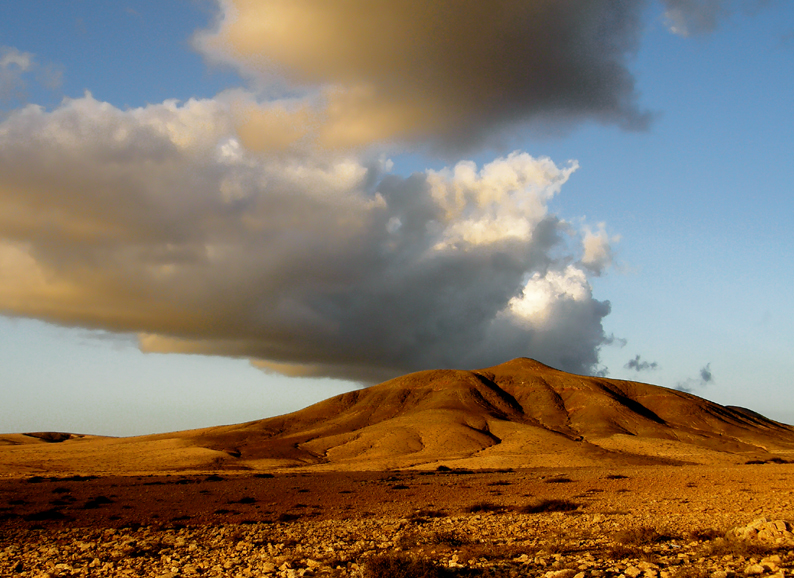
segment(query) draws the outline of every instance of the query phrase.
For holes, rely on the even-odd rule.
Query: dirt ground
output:
[[[24,577],[85,576],[281,576],[288,578],[317,575],[383,578],[390,576],[545,576],[549,578],[621,577],[728,577],[738,575],[790,576],[794,567],[794,544],[737,545],[724,540],[729,529],[761,519],[794,521],[794,464],[765,463],[736,466],[663,466],[476,471],[466,470],[252,474],[223,472],[198,474],[114,477],[71,476],[0,479],[0,575]]]
[[[688,526],[696,521],[720,525],[735,525],[753,517],[794,519],[794,464],[754,464],[731,467],[682,466],[678,467],[590,468],[478,471],[466,470],[269,474],[231,473],[225,472],[196,475],[113,477],[72,476],[0,479],[0,524],[7,526],[99,526],[118,527],[131,524],[205,524],[278,521],[287,518],[345,519],[352,517],[405,517],[417,510],[432,508],[453,515],[484,501],[512,510],[545,499],[574,500],[584,512],[626,511],[679,519]]]

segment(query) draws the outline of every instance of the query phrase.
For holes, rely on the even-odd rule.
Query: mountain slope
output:
[[[4,464],[13,471],[37,471],[36,462],[62,471],[95,470],[121,472],[302,467],[318,469],[364,469],[457,467],[478,468],[556,467],[594,465],[700,463],[743,463],[749,460],[794,459],[794,429],[746,409],[721,406],[690,394],[647,384],[568,374],[522,357],[494,367],[474,371],[436,370],[408,374],[378,385],[340,395],[290,414],[237,425],[131,438],[68,439],[58,444],[28,444],[0,447]]]
[[[683,461],[706,462],[758,459],[772,452],[794,452],[794,429],[745,410],[724,407],[683,392],[646,384],[566,374],[529,359],[518,359],[498,366],[476,371],[441,370],[425,371],[403,376],[366,389],[344,394],[288,415],[231,427],[210,429],[193,440],[205,447],[228,450],[251,463],[285,460],[338,467],[416,467],[442,463],[478,467],[596,464],[606,461],[641,463]]]

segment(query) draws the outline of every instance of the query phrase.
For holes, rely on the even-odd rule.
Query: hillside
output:
[[[55,443],[7,444],[1,447],[6,471],[34,472],[43,470],[131,472],[230,469],[254,470],[302,467],[345,470],[454,467],[477,468],[555,467],[618,464],[743,463],[751,460],[794,459],[794,429],[742,408],[725,407],[687,393],[647,384],[569,374],[522,357],[498,366],[473,371],[436,370],[413,373],[374,386],[340,395],[290,414],[237,425],[131,438],[74,438]]]

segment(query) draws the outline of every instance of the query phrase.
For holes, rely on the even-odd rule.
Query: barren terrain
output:
[[[105,438],[49,432],[0,435],[0,576],[276,576],[425,577],[448,576],[541,576],[555,578],[792,575],[794,571],[794,429],[744,409],[724,407],[681,392],[644,384],[568,375],[527,359],[483,370],[422,372],[328,400],[293,414],[240,425],[133,438]]]
[[[660,466],[482,471],[463,470],[323,473],[157,476],[37,478],[0,481],[0,575],[5,576],[393,576],[582,576],[669,576],[790,575],[794,570],[794,544],[789,525],[772,537],[741,539],[725,533],[732,528],[748,526],[760,518],[779,523],[794,519],[794,465],[769,463],[734,466]]]

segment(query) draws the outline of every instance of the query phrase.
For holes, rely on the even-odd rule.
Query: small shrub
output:
[[[614,535],[614,541],[624,545],[646,545],[660,542],[671,539],[670,537],[659,533],[653,528],[649,526],[641,526],[641,527],[626,529]]]
[[[687,566],[682,568],[676,572],[675,577],[678,578],[709,578],[711,575],[711,571],[707,568],[698,567],[694,566]]]
[[[721,556],[730,555],[747,557],[756,555],[763,556],[778,552],[785,552],[788,548],[777,545],[772,545],[756,543],[752,543],[740,540],[728,540],[721,538],[717,538],[708,544],[706,551],[709,556]]]
[[[571,479],[566,477],[555,477],[557,478],[552,478],[545,480],[544,479],[545,483],[569,483],[575,481]]]
[[[782,458],[777,457],[773,457],[766,461],[769,463],[782,464],[786,464],[793,463],[789,461]]]
[[[67,481],[80,482],[91,481],[99,478],[95,475],[75,475],[71,476],[62,478],[62,481]]]
[[[37,512],[24,516],[24,520],[29,521],[44,521],[67,520],[71,518],[59,510],[55,508]]]
[[[691,539],[703,541],[710,541],[720,537],[724,536],[725,533],[713,528],[706,529],[696,530],[690,533]]]
[[[410,517],[411,521],[419,523],[426,522],[428,519],[446,517],[447,513],[443,511],[422,509],[413,513]]]
[[[504,507],[490,502],[484,501],[471,505],[464,510],[469,513],[488,512],[495,512],[504,510]]]
[[[523,507],[519,510],[522,513],[528,514],[554,512],[567,512],[576,510],[581,506],[573,501],[554,499],[545,499],[535,504],[531,504]]]
[[[364,565],[364,578],[439,578],[448,574],[443,569],[429,560],[398,554],[383,554],[369,558]]]
[[[443,545],[455,548],[468,544],[470,540],[454,531],[440,531],[432,534],[429,541],[433,544],[439,545]]]
[[[98,496],[88,500],[82,507],[84,509],[95,509],[101,506],[113,503],[113,500],[105,496]]]
[[[623,544],[618,544],[611,547],[605,554],[606,556],[615,560],[630,558],[635,558],[638,556],[639,550],[633,547],[629,547]]]
[[[294,521],[300,519],[301,516],[297,514],[285,513],[283,513],[278,516],[277,521],[280,522],[289,522]]]
[[[398,547],[404,550],[408,550],[421,544],[422,543],[422,539],[421,535],[417,532],[406,532],[396,537],[395,543]]]
[[[533,555],[539,551],[538,547],[515,544],[492,544],[475,544],[463,546],[458,553],[461,560],[481,559],[490,560],[512,560],[524,554]]]
[[[506,486],[511,485],[511,482],[503,480],[500,480],[496,481],[487,483],[487,486]]]
[[[628,476],[623,475],[619,474],[612,474],[605,476],[605,479],[610,479],[614,480],[623,479],[628,479]]]
[[[231,503],[246,504],[252,504],[257,502],[256,498],[249,496],[247,496],[235,501],[229,501],[228,503],[233,504]]]

